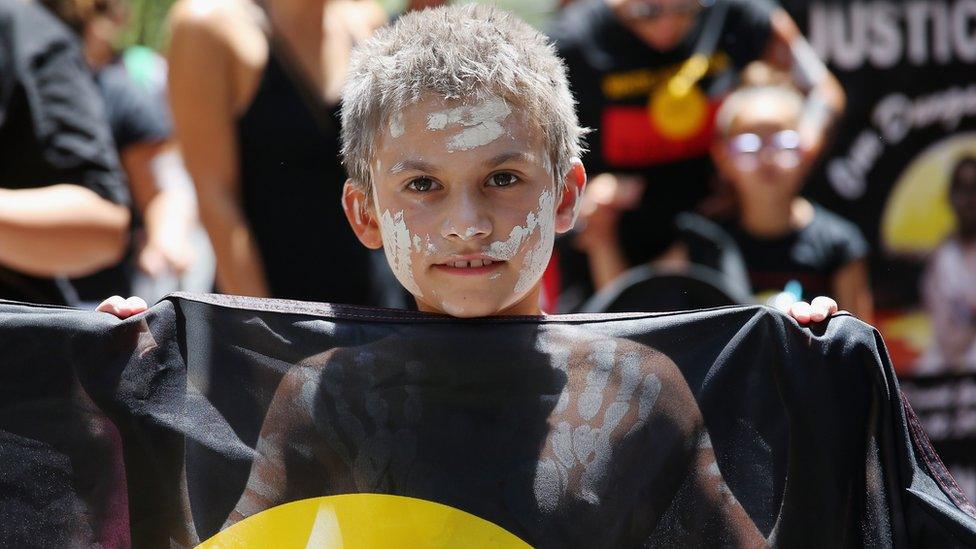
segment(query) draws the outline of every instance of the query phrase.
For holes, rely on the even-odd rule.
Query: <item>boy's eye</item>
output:
[[[412,180],[407,184],[407,188],[417,192],[428,192],[436,188],[437,184],[432,179],[425,177],[421,177]]]
[[[488,185],[498,187],[506,187],[514,184],[518,181],[518,177],[510,173],[499,173],[493,175],[489,178]]]

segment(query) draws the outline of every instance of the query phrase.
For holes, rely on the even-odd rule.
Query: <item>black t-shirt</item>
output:
[[[813,218],[807,226],[778,238],[759,238],[748,233],[735,221],[728,221],[722,224],[737,244],[747,267],[753,293],[762,301],[776,293],[784,291],[790,283],[801,292],[800,298],[808,300],[819,295],[828,295],[832,294],[831,279],[838,269],[856,260],[864,258],[868,252],[868,244],[856,225],[815,204]]]
[[[606,172],[638,174],[648,183],[640,208],[624,214],[620,226],[621,244],[630,264],[640,264],[662,253],[675,237],[673,220],[677,213],[693,208],[706,194],[714,171],[707,153],[712,140],[714,115],[722,99],[736,82],[739,69],[763,56],[771,31],[770,17],[774,7],[765,0],[721,0],[701,13],[695,26],[678,46],[669,51],[654,50],[620,23],[603,0],[581,0],[567,7],[555,20],[550,33],[567,65],[571,86],[576,97],[581,124],[594,130],[588,137],[589,152],[583,159],[590,176]],[[687,116],[668,124],[652,114],[650,103],[652,96],[685,61],[697,51],[704,26],[721,2],[724,13],[721,36],[710,59],[708,72],[698,85],[707,98],[697,124]],[[567,284],[585,283],[585,261],[564,242],[560,245],[562,274]]]
[[[16,0],[0,0],[0,187],[8,189],[39,188],[62,183],[79,184],[116,203],[128,203],[129,195],[121,177],[111,135],[105,122],[103,105],[72,33],[51,15],[35,4]],[[70,285],[66,281],[36,278],[0,266],[0,298],[52,303],[67,303],[72,301]]]
[[[105,111],[111,132],[120,156],[127,147],[141,143],[163,142],[169,139],[173,133],[170,115],[162,97],[136,82],[120,57],[94,73],[95,80],[105,105]],[[82,301],[97,301],[111,295],[127,295],[132,293],[132,283],[136,267],[133,229],[133,236],[126,254],[121,262],[89,276],[73,280],[72,283]],[[134,230],[139,225],[138,213],[133,210]]]
[[[287,299],[366,305],[400,306],[404,304],[402,287],[396,282],[381,252],[368,250],[358,242],[340,208],[343,185],[347,177],[340,160],[339,107],[325,103],[308,85],[295,66],[295,58],[278,40],[271,37],[271,52],[255,97],[236,125],[243,210],[260,252],[266,279],[272,296]]]
[[[96,72],[96,82],[105,102],[107,118],[119,152],[132,144],[168,140],[172,134],[172,125],[166,105],[161,102],[161,98],[135,81],[120,57]]]

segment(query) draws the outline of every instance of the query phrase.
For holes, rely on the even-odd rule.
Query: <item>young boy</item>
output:
[[[310,497],[347,493],[425,494],[507,527],[529,542],[571,546],[661,544],[758,546],[764,539],[724,483],[696,401],[675,364],[660,353],[636,342],[603,337],[568,325],[539,326],[531,341],[511,342],[517,360],[485,363],[475,349],[446,348],[434,340],[414,338],[407,324],[381,340],[326,352],[302,361],[285,375],[266,414],[247,486],[227,525],[284,503]],[[369,248],[383,248],[399,281],[415,296],[419,310],[465,318],[504,315],[539,315],[540,280],[550,256],[555,234],[571,229],[586,176],[579,158],[581,136],[562,64],[543,35],[505,12],[486,6],[467,5],[408,14],[361,45],[354,56],[343,100],[343,156],[350,173],[342,203],[358,239]],[[467,400],[450,399],[430,388],[426,364],[431,358],[457,364],[460,386],[477,388]],[[123,316],[145,308],[141,302],[115,297],[99,308]],[[822,319],[836,309],[822,299],[814,313],[808,304],[796,316]],[[533,494],[529,507],[511,508],[512,494]],[[494,464],[481,473],[465,468],[474,458]],[[452,421],[459,416],[476,429],[459,432]],[[337,387],[353,388],[350,395],[339,395]]]
[[[731,184],[736,196],[736,213],[723,224],[739,247],[748,270],[754,294],[772,305],[788,292],[795,301],[814,295],[828,294],[836,296],[841,307],[870,322],[872,303],[866,263],[867,243],[856,226],[833,213],[802,198],[799,194],[815,155],[803,147],[798,130],[803,112],[803,96],[789,84],[775,83],[775,74],[763,65],[753,64],[745,77],[753,80],[730,95],[717,113],[716,134],[712,155],[721,176]]]

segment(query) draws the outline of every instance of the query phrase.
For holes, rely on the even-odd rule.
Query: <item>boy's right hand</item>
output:
[[[147,303],[141,298],[133,296],[127,299],[117,295],[104,300],[96,309],[96,311],[109,313],[114,315],[121,319],[125,319],[131,316],[144,312],[148,309]]]

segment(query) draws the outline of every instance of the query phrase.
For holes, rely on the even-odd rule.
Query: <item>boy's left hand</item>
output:
[[[799,301],[792,304],[789,310],[789,314],[801,325],[805,325],[811,322],[819,322],[824,320],[838,312],[838,305],[834,299],[824,296],[818,296],[809,303],[803,301]]]

